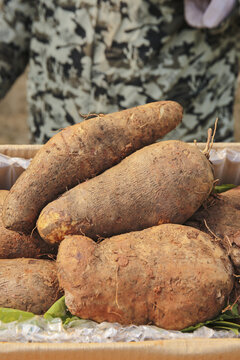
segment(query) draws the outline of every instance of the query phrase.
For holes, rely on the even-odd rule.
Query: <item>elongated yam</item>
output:
[[[29,167],[19,178],[12,188],[5,204],[3,218],[5,226],[10,229],[25,233],[29,232],[34,228],[37,217],[44,206],[66,190],[89,178],[93,177],[121,161],[125,157],[138,149],[154,142],[176,127],[182,119],[182,108],[178,103],[169,101],[151,103],[115,113],[90,119],[83,122],[66,128],[54,136],[42,147],[34,158]]]
[[[57,251],[56,247],[48,244],[42,240],[35,230],[32,235],[28,235],[20,234],[14,231],[6,229],[3,224],[1,216],[3,203],[6,198],[8,194],[8,190],[0,190],[0,259],[23,258],[33,258],[46,257],[50,255],[56,255]]]
[[[67,192],[59,198],[46,206],[42,211],[37,222],[37,228],[42,238],[50,243],[59,243],[67,234],[82,234],[95,239],[108,237],[127,232],[141,230],[145,228],[164,223],[184,223],[200,206],[206,199],[211,191],[214,179],[210,163],[197,147],[178,141],[167,141],[154,144],[139,150],[125,159],[119,164],[106,171],[98,176],[79,185]]]
[[[215,317],[225,307],[229,295],[233,287],[233,269],[226,253],[210,236],[196,229],[182,225],[170,224],[165,224],[140,231],[116,236],[105,240],[98,244],[86,237],[78,235],[66,237],[60,245],[57,260],[57,265],[59,281],[65,292],[66,305],[73,314],[85,319],[90,319],[100,322],[106,321],[124,324],[154,324],[162,328],[178,330]]]
[[[38,314],[43,314],[62,294],[59,287],[56,270],[56,263],[48,260],[26,259],[0,259],[0,307],[13,308],[25,311],[29,311]]]

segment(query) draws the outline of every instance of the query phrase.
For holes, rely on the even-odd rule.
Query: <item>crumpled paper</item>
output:
[[[214,168],[214,174],[216,179],[220,179],[217,185],[226,184],[231,184],[240,185],[240,151],[229,149],[216,150],[212,149],[210,153],[210,160],[213,164]]]
[[[0,189],[9,190],[12,186],[16,180],[27,167],[29,166],[31,159],[13,158],[7,156],[2,154],[0,154]]]
[[[110,323],[104,322],[99,324],[93,321],[87,320],[76,320],[63,327],[61,319],[57,318],[50,321],[45,320],[43,317],[37,316],[26,321],[18,323],[17,322],[5,323],[0,322],[0,342],[30,342],[65,343],[69,342],[74,343],[100,343],[123,342],[133,342],[153,340],[180,339],[205,338],[238,338],[240,335],[236,335],[233,331],[227,331],[223,330],[217,331],[206,327],[202,327],[191,333],[183,333],[179,331],[170,331],[147,325],[137,326],[133,325],[127,326],[123,326],[117,323]]]

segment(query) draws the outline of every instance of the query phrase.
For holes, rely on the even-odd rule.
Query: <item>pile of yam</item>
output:
[[[236,291],[236,276],[240,270],[240,187],[219,195],[213,193],[215,179],[212,165],[209,160],[209,151],[201,151],[197,145],[176,140],[164,141],[163,137],[181,122],[184,110],[178,103],[171,101],[160,101],[106,115],[100,115],[64,129],[50,139],[37,153],[26,170],[20,176],[9,192],[0,192],[0,275],[1,307],[16,308],[42,314],[64,293],[67,307],[73,315],[99,322],[117,322],[124,325],[135,325],[152,324],[165,329],[179,330],[216,317],[234,298]]]

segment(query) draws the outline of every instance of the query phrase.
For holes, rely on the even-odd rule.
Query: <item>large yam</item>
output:
[[[170,224],[165,224],[140,231],[124,234],[107,239],[98,244],[88,238],[78,235],[66,237],[60,245],[57,260],[58,275],[60,283],[65,292],[66,305],[73,314],[85,319],[91,319],[98,322],[118,322],[122,324],[154,324],[162,328],[178,330],[215,317],[225,307],[229,295],[233,287],[233,272],[230,260],[222,248],[208,235],[196,229],[182,225]]]
[[[96,177],[78,185],[48,205],[43,209],[37,222],[37,228],[42,238],[50,243],[60,243],[66,234],[82,234],[94,239],[103,238],[132,231],[141,230],[145,228],[164,223],[184,223],[201,205],[207,198],[212,189],[214,179],[210,163],[197,147],[178,141],[167,141],[154,144],[139,150],[125,159],[120,163]]]
[[[4,223],[7,228],[17,231],[27,233],[34,228],[37,217],[44,206],[66,190],[89,178],[91,178],[118,163],[125,157],[138,149],[154,142],[176,127],[182,119],[182,108],[178,103],[170,101],[164,101],[149,104],[111,114],[90,119],[81,123],[66,128],[51,138],[38,152],[32,161],[29,167],[19,178],[12,188],[5,204],[3,218]]]
[[[2,207],[5,200],[8,194],[8,190],[0,190],[0,259],[23,258],[34,258],[47,257],[50,255],[56,255],[57,251],[57,247],[48,244],[42,240],[36,231],[29,235],[20,234],[14,231],[6,229],[3,224],[2,219]]]
[[[62,294],[59,287],[56,270],[56,266],[55,262],[47,260],[27,259],[0,259],[0,307],[13,308],[25,311],[29,311],[38,314],[42,314],[48,310],[51,306]]]

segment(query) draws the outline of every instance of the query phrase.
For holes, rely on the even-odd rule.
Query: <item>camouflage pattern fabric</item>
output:
[[[4,0],[0,14],[0,97],[3,97],[15,80],[24,70],[29,62],[28,96],[29,112],[29,123],[33,142],[44,143],[60,129],[83,120],[82,114],[97,113],[108,113],[150,102],[167,99],[176,100],[184,106],[185,111],[183,124],[165,137],[181,139],[185,141],[205,141],[208,127],[213,127],[216,117],[220,117],[216,141],[233,141],[233,105],[238,67],[236,43],[240,27],[239,11],[240,7],[240,0],[229,17],[215,29],[195,29],[188,26],[184,19],[183,10],[183,1],[175,0],[32,0]]]

